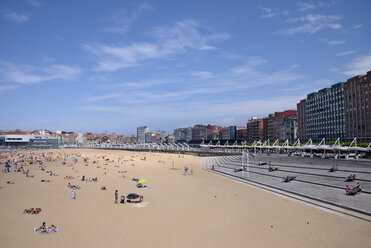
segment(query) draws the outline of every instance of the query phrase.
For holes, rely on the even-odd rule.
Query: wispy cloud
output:
[[[204,79],[208,79],[213,78],[216,76],[212,73],[207,71],[194,71],[196,72],[192,72],[190,75],[197,78]]]
[[[16,89],[18,86],[16,85],[0,85],[0,92],[10,90]]]
[[[297,26],[290,28],[277,31],[276,34],[291,35],[301,33],[312,35],[326,29],[340,30],[342,26],[338,21],[343,17],[332,15],[321,15],[317,14],[317,15],[308,14],[308,15],[301,17],[291,18],[285,21],[291,24],[298,23],[303,23]]]
[[[358,29],[363,27],[363,24],[358,24],[353,27],[356,29]]]
[[[111,93],[113,94],[102,95],[98,96],[90,97],[87,99],[85,100],[88,102],[95,102],[105,100],[114,99],[120,97],[122,97],[122,94],[118,93]]]
[[[126,35],[129,30],[136,20],[141,16],[147,11],[151,10],[153,8],[147,3],[142,3],[132,12],[134,13],[129,14],[128,15],[127,10],[123,10],[119,11],[107,20],[112,24],[112,26],[106,29],[106,31],[116,33],[122,35]]]
[[[344,44],[347,42],[343,40],[334,40],[332,41],[331,41],[326,42],[330,45],[334,46]]]
[[[361,75],[362,75],[371,70],[371,52],[370,54],[356,58],[346,65],[346,70],[343,71],[343,73],[350,76]]]
[[[280,15],[287,15],[290,13],[287,11],[283,11],[281,12],[275,9],[265,7],[261,6],[257,6],[260,10],[261,8],[262,13],[261,18],[269,18]]]
[[[346,51],[338,53],[333,56],[338,57],[339,57],[348,55],[353,54],[357,52],[356,50],[352,50],[350,51]]]
[[[202,33],[203,29],[195,20],[188,20],[180,21],[171,26],[161,27],[154,27],[149,33],[150,37],[153,42],[139,42],[126,45],[95,45],[85,44],[84,48],[99,57],[98,65],[94,70],[101,71],[114,71],[125,68],[137,66],[141,65],[141,63],[147,60],[163,58],[178,54],[183,54],[190,50],[210,50],[212,47],[210,43],[221,41],[229,38],[229,35],[225,33],[210,33],[206,34]]]
[[[64,80],[75,80],[80,73],[80,71],[78,68],[62,65],[41,66],[39,67],[26,65],[24,66],[20,66],[7,62],[0,61],[0,81],[2,82],[22,84],[27,84],[38,83],[57,79]]]
[[[41,7],[43,5],[41,1],[37,0],[27,0],[27,3],[32,6],[35,7]]]
[[[299,8],[298,11],[305,12],[303,11],[311,10],[315,8],[315,5],[313,4],[301,2],[297,3],[297,4]]]
[[[3,18],[7,21],[12,22],[17,24],[21,24],[29,20],[29,18],[28,16],[23,14],[19,14],[15,12],[5,11],[5,13],[3,13]]]

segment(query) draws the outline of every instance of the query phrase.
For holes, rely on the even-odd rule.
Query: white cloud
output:
[[[196,72],[192,72],[190,75],[194,77],[196,77],[202,79],[206,79],[215,78],[215,75],[213,73],[206,71],[194,71]]]
[[[118,12],[108,19],[108,21],[112,23],[112,26],[106,29],[106,31],[115,33],[123,35],[126,35],[129,30],[136,20],[147,11],[152,9],[152,7],[147,3],[141,3],[137,8],[131,15],[127,14],[127,11],[123,10],[122,10]]]
[[[217,33],[205,34],[201,33],[202,28],[195,20],[183,20],[185,21],[178,22],[171,26],[163,27],[154,27],[149,34],[154,42],[139,42],[126,45],[95,45],[85,44],[84,48],[100,57],[96,71],[114,71],[128,67],[139,66],[143,62],[147,60],[163,58],[178,54],[183,54],[190,50],[210,50],[215,48],[209,44],[230,38],[229,35],[225,33]]]
[[[0,92],[8,90],[16,89],[18,86],[16,85],[0,85]]]
[[[338,40],[333,40],[335,41],[328,41],[327,43],[330,45],[336,46],[337,45],[345,44],[347,42],[343,40],[336,41]]]
[[[216,47],[208,45],[206,45],[201,47],[197,50],[204,51],[209,50],[213,50],[218,49]]]
[[[354,26],[355,29],[359,29],[359,28],[363,27],[363,24],[359,24]]]
[[[318,32],[323,30],[328,29],[338,30],[342,28],[342,24],[334,23],[342,18],[341,16],[323,15],[316,14],[316,15],[309,14],[303,17],[291,18],[285,21],[291,24],[296,23],[302,23],[301,25],[294,27],[277,31],[276,34],[291,35],[301,33],[305,33],[309,35],[312,35]]]
[[[42,2],[38,0],[27,0],[27,3],[32,6],[35,7],[41,7],[42,6]]]
[[[289,13],[290,12],[286,10],[286,11],[281,12],[274,9],[261,6],[257,6],[258,8],[262,10],[263,14],[262,13],[261,18],[269,18],[280,15],[288,15]]]
[[[315,8],[315,6],[316,5],[307,3],[301,2],[297,3],[297,4],[299,7],[298,11],[305,12],[303,11],[311,10]]]
[[[371,52],[370,54],[356,58],[346,65],[346,69],[343,73],[350,76],[361,75],[365,74],[366,73],[371,70]]]
[[[5,20],[18,24],[21,24],[29,20],[29,17],[25,15],[16,13],[14,12],[5,12],[3,16]]]
[[[11,63],[5,62],[0,61],[0,81],[5,82],[21,84],[27,84],[38,83],[57,79],[64,80],[74,80],[80,73],[80,69],[63,65],[53,65],[40,67],[25,65],[27,66],[18,66]]]
[[[91,97],[87,99],[86,98],[87,102],[95,102],[105,100],[113,99],[118,98],[123,96],[122,94],[118,93],[113,93],[111,94],[103,95]]]
[[[352,51],[347,51],[338,53],[334,55],[335,57],[339,57],[348,55],[353,54],[357,52],[356,50],[350,50]]]

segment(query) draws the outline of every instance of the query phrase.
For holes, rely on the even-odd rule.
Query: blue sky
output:
[[[136,1],[82,1],[68,0],[62,1],[28,0],[10,1],[2,0],[0,4],[0,84],[1,110],[0,130],[17,129],[27,130],[40,129],[104,132],[115,132],[129,135],[136,132],[136,126],[148,125],[151,131],[164,130],[171,132],[175,128],[211,123],[219,125],[243,125],[253,116],[262,117],[272,112],[296,108],[296,104],[309,93],[371,70],[371,0],[299,1],[184,1],[160,0],[144,2]]]

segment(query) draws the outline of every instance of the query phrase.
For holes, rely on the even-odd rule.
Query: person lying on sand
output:
[[[31,208],[29,209],[25,209],[23,213],[35,214],[39,214],[41,212],[41,208],[37,208],[33,209],[35,208]]]
[[[7,184],[15,184],[15,182],[11,181],[7,181]]]
[[[107,189],[104,185],[103,187],[102,185],[101,190],[107,190]]]
[[[145,188],[148,187],[142,184],[142,183],[138,183],[137,186],[139,188]]]

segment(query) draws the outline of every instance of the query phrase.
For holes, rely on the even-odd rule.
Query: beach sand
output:
[[[0,248],[34,247],[195,247],[371,247],[371,223],[358,219],[336,215],[232,180],[200,169],[202,158],[193,156],[162,153],[147,153],[123,151],[70,149],[32,151],[37,154],[53,152],[54,159],[58,153],[70,154],[74,153],[84,155],[89,158],[87,167],[80,156],[74,167],[63,166],[61,158],[51,162],[44,162],[47,171],[51,170],[60,176],[50,176],[37,165],[27,166],[34,178],[28,178],[20,172],[0,173],[0,185],[8,185],[0,191]],[[144,204],[114,204],[114,191],[119,190],[119,199],[122,194],[136,193],[144,196]],[[44,220],[49,227],[53,223],[60,228],[56,234],[41,235],[32,229],[39,227]],[[138,189],[132,178],[145,178],[150,189]],[[37,215],[23,214],[23,209],[41,207],[43,211]],[[76,200],[72,199],[71,189],[67,188],[68,182],[82,187],[76,191]],[[103,156],[115,161],[106,163],[101,157],[98,164],[93,164],[94,156]],[[185,165],[195,168],[194,175],[183,175]],[[83,174],[87,178],[98,177],[98,182],[81,182]],[[71,155],[66,160],[67,165],[74,163]],[[63,179],[68,175],[79,177],[71,180]],[[50,183],[41,183],[42,179],[54,181]],[[104,185],[108,189],[104,191],[99,189]],[[117,173],[126,169],[127,173]],[[5,184],[13,180],[15,184]],[[118,157],[122,157],[121,162],[117,161]],[[145,155],[146,161],[140,159]],[[171,169],[173,161],[175,169]]]

